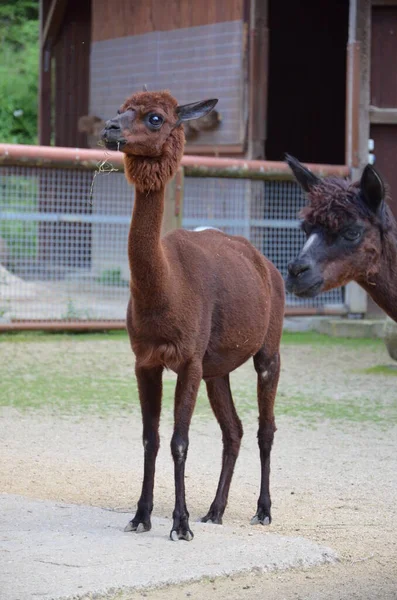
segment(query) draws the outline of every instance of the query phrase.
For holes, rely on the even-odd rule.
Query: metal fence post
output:
[[[355,282],[351,282],[346,285],[345,290],[345,303],[349,314],[365,315],[367,311],[368,299],[366,292]]]

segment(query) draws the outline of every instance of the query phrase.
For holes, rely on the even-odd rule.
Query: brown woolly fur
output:
[[[333,177],[328,177],[321,180],[320,184],[316,186],[307,194],[308,204],[300,212],[300,217],[311,224],[320,224],[325,227],[330,231],[335,232],[339,231],[349,221],[354,222],[359,218],[368,220],[372,224],[380,227],[385,230],[389,229],[392,225],[390,217],[391,212],[388,206],[385,214],[379,215],[373,214],[364,201],[361,194],[359,182],[351,182],[345,179]],[[386,188],[386,202],[390,200],[388,188]]]
[[[162,149],[163,153],[161,157],[146,157],[131,155],[124,155],[125,170],[126,178],[130,184],[135,184],[137,188],[144,190],[149,190],[158,191],[171,179],[176,172],[181,159],[183,155],[184,145],[184,134],[183,127],[180,126],[172,130]],[[167,158],[166,162],[163,157]]]
[[[307,169],[291,156],[287,160],[297,179],[307,194],[308,204],[300,213],[303,223],[303,228],[307,234],[310,242],[305,245],[300,254],[288,267],[287,289],[297,295],[303,297],[314,296],[320,292],[344,285],[351,281],[356,281],[369,293],[376,303],[397,321],[397,224],[387,203],[390,198],[388,190],[381,177],[370,164],[364,170],[360,181],[353,183],[349,181],[337,178],[318,179]]]
[[[132,95],[122,106],[118,115],[106,123],[102,138],[108,148],[121,149],[124,154],[126,178],[135,186],[135,200],[128,242],[128,253],[131,276],[131,296],[127,312],[127,327],[136,362],[136,371],[142,414],[145,455],[142,491],[135,516],[127,526],[126,531],[150,530],[156,457],[158,452],[163,368],[169,368],[177,373],[174,416],[174,432],[170,444],[175,466],[175,502],[171,539],[192,540],[185,498],[184,472],[189,440],[188,433],[200,383],[204,378],[210,403],[221,429],[223,438],[223,458],[218,488],[213,502],[203,521],[221,524],[242,436],[242,426],[235,409],[230,388],[229,373],[252,357],[257,374],[259,417],[258,441],[261,461],[261,486],[254,523],[266,524],[271,522],[269,482],[271,448],[275,430],[274,405],[280,369],[279,349],[284,313],[284,284],[278,270],[243,237],[231,236],[216,230],[192,231],[176,230],[161,238],[165,185],[177,170],[183,153],[184,141],[183,123],[206,116],[216,104],[217,100],[207,100],[182,106],[167,92],[143,92]]]

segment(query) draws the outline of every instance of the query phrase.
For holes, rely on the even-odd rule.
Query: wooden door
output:
[[[372,7],[371,59],[370,116],[370,135],[374,142],[375,166],[384,177],[391,189],[392,198],[391,206],[395,216],[397,217],[397,2],[392,5],[386,5],[379,3]]]

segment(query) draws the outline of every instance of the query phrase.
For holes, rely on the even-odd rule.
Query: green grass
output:
[[[128,340],[127,332],[124,330],[114,330],[110,331],[93,333],[73,333],[69,332],[61,333],[51,333],[43,331],[21,332],[12,332],[0,333],[0,343],[15,344],[28,342],[31,343],[57,343],[68,340],[78,343],[82,342],[97,341]]]
[[[307,423],[313,423],[320,420],[332,420],[361,423],[369,422],[381,424],[386,424],[393,413],[396,419],[396,412],[395,408],[385,405],[380,401],[364,395],[358,400],[352,397],[348,397],[336,402],[333,398],[325,396],[321,398],[308,397],[303,394],[299,394],[294,396],[282,399],[278,398],[278,409],[279,414],[302,419]]]
[[[361,348],[378,347],[383,345],[383,340],[372,338],[348,338],[334,337],[319,333],[310,331],[308,332],[284,332],[282,339],[283,344],[314,345],[324,347],[329,347],[342,346],[348,348]]]
[[[395,365],[379,365],[365,369],[361,372],[371,375],[380,375],[393,376],[397,376],[397,364]]]
[[[61,414],[95,413],[110,416],[115,413],[139,411],[138,391],[133,369],[133,360],[126,331],[113,331],[104,333],[53,333],[35,332],[0,334],[0,406],[16,408],[20,410],[49,410]],[[385,395],[381,389],[397,371],[377,364],[367,369],[351,369],[348,362],[367,357],[367,364],[372,362],[372,357],[380,356],[385,361],[384,348],[380,340],[339,339],[313,333],[285,333],[282,344],[283,368],[276,404],[276,416],[288,416],[308,425],[324,420],[388,425],[397,422],[395,394],[389,390]],[[256,376],[252,364],[248,363],[231,375],[232,390],[238,412],[245,421],[253,422],[257,419]],[[175,375],[166,371],[163,383],[163,417],[172,419]],[[195,415],[205,419],[213,418],[204,384],[201,384]]]
[[[93,333],[52,333],[41,331],[8,333],[0,333],[0,342],[14,343],[25,342],[55,342],[66,339],[70,339],[77,342],[119,339],[128,339],[126,330],[114,330],[110,331]],[[379,347],[383,345],[382,341],[378,339],[368,338],[343,338],[333,337],[314,332],[296,332],[298,333],[284,332],[281,342],[285,345],[297,345],[326,347],[343,346],[348,348],[375,347]]]

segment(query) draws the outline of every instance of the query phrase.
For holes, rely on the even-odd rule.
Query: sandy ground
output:
[[[334,549],[340,558],[336,565],[275,574],[254,574],[145,592],[147,597],[180,599],[190,595],[196,598],[262,598],[265,591],[267,598],[335,599],[340,598],[397,598],[397,518],[396,496],[397,484],[396,451],[397,428],[381,429],[377,427],[323,423],[307,427],[284,417],[279,419],[272,464],[273,523],[268,530],[274,533],[304,537]],[[0,421],[2,451],[0,491],[35,498],[99,506],[120,511],[133,511],[140,489],[142,462],[140,423],[136,416],[98,418],[90,416],[76,418],[39,414],[21,414],[8,409],[2,411]],[[187,500],[192,523],[207,510],[215,490],[219,473],[221,450],[220,436],[215,422],[193,422],[187,470]],[[258,487],[259,465],[254,422],[248,422],[224,520],[226,524],[241,528],[243,534],[249,536],[252,530],[248,523],[255,510]],[[168,444],[171,432],[170,424],[164,423],[162,427],[163,442],[158,461],[155,495],[155,516],[170,518],[173,507],[173,469]],[[124,598],[141,597],[141,591]]]
[[[134,600],[143,596],[160,600],[191,598],[294,600],[386,600],[397,599],[397,422],[394,418],[397,395],[397,377],[364,375],[362,369],[390,362],[383,346],[351,349],[343,347],[320,348],[294,345],[283,347],[283,365],[278,401],[277,431],[272,457],[271,485],[273,504],[273,523],[266,531],[287,536],[300,536],[336,550],[338,563],[273,573],[254,573],[158,589],[106,597],[121,600]],[[0,408],[0,492],[21,495],[29,498],[89,505],[125,513],[125,523],[129,520],[140,492],[143,459],[140,416],[135,406],[130,409],[116,403],[112,410],[96,413],[93,409],[74,415],[58,408],[20,411],[7,407]],[[53,374],[106,378],[109,372],[121,381],[132,376],[132,361],[127,341],[96,341],[90,344],[67,338],[59,343],[0,344],[0,362],[9,366],[2,371],[3,385],[23,377],[27,391],[37,369]],[[249,540],[253,529],[248,523],[255,511],[259,485],[259,459],[256,438],[256,417],[242,399],[247,390],[252,393],[252,366],[245,366],[234,378],[233,388],[238,396],[245,433],[224,519],[225,526],[237,528]],[[206,513],[214,495],[220,470],[221,438],[217,424],[207,410],[200,409],[193,419],[187,467],[187,502],[193,531],[195,520]],[[157,465],[154,516],[170,519],[174,502],[173,468],[169,447],[172,429],[170,406],[165,408],[161,429],[162,444]],[[352,401],[363,408],[363,422],[325,418],[329,413],[321,409],[288,417],[288,400],[294,398],[296,408],[303,401],[296,396],[303,393],[314,409],[318,398],[327,397],[332,408]],[[384,416],[377,424],[373,416],[379,412]]]

